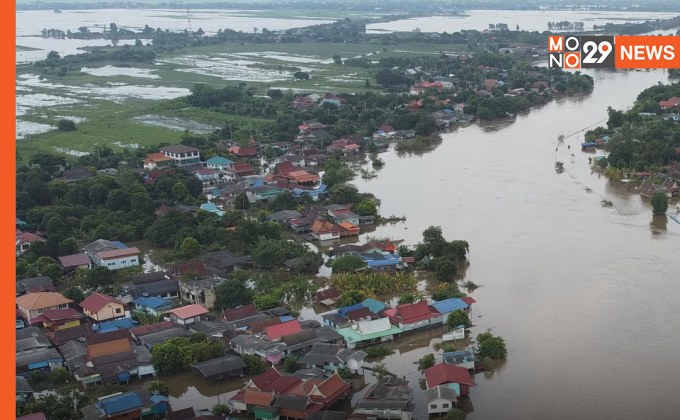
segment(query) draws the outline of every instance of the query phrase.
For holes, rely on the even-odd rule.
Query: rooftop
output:
[[[92,292],[89,296],[84,299],[79,305],[83,309],[91,313],[96,313],[109,304],[112,303],[125,306],[124,304],[117,299],[107,295],[96,292]]]
[[[63,305],[67,305],[73,302],[72,300],[65,297],[62,294],[54,292],[42,292],[38,293],[30,293],[16,298],[16,302],[18,306],[27,310],[38,310]]]
[[[174,314],[177,318],[182,319],[186,319],[203,315],[209,312],[203,305],[199,304],[193,304],[189,305],[167,311],[166,313]]]

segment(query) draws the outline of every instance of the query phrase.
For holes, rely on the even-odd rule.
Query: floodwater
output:
[[[607,105],[620,109],[631,105],[640,90],[667,79],[664,71],[637,71],[633,72],[593,72],[596,90],[588,96],[559,100],[519,117],[512,124],[488,128],[473,125],[443,136],[443,143],[434,151],[419,157],[398,157],[393,151],[380,155],[386,164],[376,179],[355,181],[361,192],[372,192],[381,199],[381,214],[406,215],[406,224],[379,227],[371,236],[405,239],[407,245],[419,242],[421,232],[430,225],[440,225],[448,239],[466,239],[470,244],[470,266],[465,278],[481,286],[473,294],[478,303],[473,306],[473,336],[488,329],[505,338],[509,352],[507,362],[489,378],[477,374],[477,386],[470,391],[473,410],[469,418],[620,418],[677,418],[680,365],[680,310],[675,300],[680,293],[680,224],[652,216],[649,202],[590,171],[587,154],[579,151],[583,133],[569,137],[556,153],[557,135],[569,135],[606,118]],[[403,372],[404,359],[417,360],[423,350],[387,362],[389,368]],[[554,170],[555,157],[564,162],[565,172],[557,175]],[[615,209],[600,207],[602,196],[614,202]]]
[[[542,32],[548,30],[547,22],[565,21],[576,22],[583,22],[586,30],[592,30],[594,25],[602,25],[608,23],[641,22],[651,20],[672,18],[678,13],[654,12],[600,11],[506,10],[471,10],[464,12],[464,16],[435,16],[409,19],[371,24],[367,25],[367,33],[374,33],[401,31],[412,31],[418,28],[423,32],[446,32],[450,33],[465,30],[484,30],[489,29],[489,24],[506,23],[513,31],[518,24],[521,30]]]
[[[189,10],[180,8],[171,10],[165,9],[104,9],[82,10],[65,10],[58,14],[50,10],[22,10],[16,12],[16,45],[40,49],[31,51],[20,51],[16,53],[17,63],[26,63],[46,58],[49,51],[54,50],[62,55],[81,53],[79,49],[88,46],[110,46],[111,42],[107,40],[43,39],[40,35],[42,29],[56,29],[77,32],[79,27],[84,26],[92,31],[101,32],[104,28],[108,29],[110,23],[115,22],[119,28],[140,31],[147,24],[155,29],[159,27],[173,31],[182,31],[190,27],[195,31],[201,28],[208,34],[214,34],[220,29],[230,29],[238,31],[250,32],[256,29],[282,30],[332,22],[332,20],[321,20],[313,18],[283,19],[254,17],[249,15],[247,11],[227,10]],[[118,45],[134,44],[134,40],[121,40]]]
[[[676,418],[680,403],[674,394],[680,387],[676,378],[680,375],[680,310],[675,302],[680,293],[680,224],[663,217],[652,217],[650,203],[590,170],[587,153],[579,152],[584,128],[604,122],[607,105],[620,109],[631,105],[641,89],[668,80],[664,71],[599,72],[590,72],[596,83],[593,94],[558,100],[517,117],[514,122],[483,127],[476,124],[445,135],[441,146],[422,156],[399,157],[393,150],[380,155],[386,164],[375,179],[354,181],[362,192],[372,192],[381,199],[381,214],[405,215],[408,222],[377,227],[369,236],[404,239],[406,244],[415,244],[428,225],[440,225],[448,239],[466,239],[471,245],[470,266],[464,278],[482,286],[474,292],[472,336],[489,329],[506,339],[509,358],[491,373],[479,374],[466,406],[472,419],[501,419],[568,418],[591,419]],[[441,353],[433,350],[443,331],[438,329],[407,336],[393,343],[398,352],[383,359],[390,371],[409,380],[414,389],[417,419],[426,418],[426,408],[420,391],[422,376],[414,362],[431,351],[441,362]],[[206,384],[199,376],[189,374],[170,380],[173,406],[207,408],[217,403],[217,384]],[[220,383],[220,398],[227,398],[243,384],[242,379]],[[320,305],[301,309],[302,318],[319,320],[327,308]],[[555,174],[554,160],[564,161],[565,173]],[[557,135],[569,136],[556,152]],[[614,208],[601,207],[601,198],[612,200]],[[359,399],[365,387],[357,385],[353,401]],[[362,380],[366,385],[375,381],[368,371]]]

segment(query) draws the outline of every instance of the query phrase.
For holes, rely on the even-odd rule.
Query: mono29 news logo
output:
[[[660,68],[680,68],[680,36],[600,36],[596,35],[582,36],[548,36],[549,67],[565,69],[598,68],[612,69],[637,68],[643,69]]]

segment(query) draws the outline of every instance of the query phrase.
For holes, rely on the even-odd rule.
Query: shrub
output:
[[[653,215],[661,215],[665,214],[668,208],[668,201],[666,193],[662,191],[657,191],[652,197],[651,202],[653,209]]]
[[[74,131],[76,130],[76,126],[74,121],[66,119],[60,119],[58,122],[57,127],[59,131]]]

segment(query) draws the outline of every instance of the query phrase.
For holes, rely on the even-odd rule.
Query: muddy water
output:
[[[463,238],[471,243],[470,266],[465,279],[482,286],[472,294],[479,302],[473,306],[473,336],[489,328],[507,340],[509,359],[492,374],[478,375],[467,406],[472,411],[469,418],[485,419],[584,418],[675,418],[680,406],[678,376],[680,372],[680,311],[676,302],[680,292],[680,225],[667,218],[652,217],[649,203],[590,170],[587,154],[578,151],[583,132],[573,135],[556,151],[558,134],[567,136],[606,118],[606,107],[626,108],[643,88],[667,79],[663,72],[597,73],[595,90],[591,95],[557,101],[518,117],[513,123],[482,127],[475,125],[445,135],[443,143],[434,151],[419,157],[400,157],[391,151],[380,156],[387,163],[377,179],[355,181],[360,190],[375,193],[382,201],[381,213],[407,216],[407,223],[379,227],[369,236],[402,239],[414,245],[427,225],[441,225],[447,238]],[[420,390],[422,377],[414,363],[424,355],[434,351],[442,330],[431,330],[394,342],[398,352],[383,359],[390,371],[409,380],[415,390],[416,418],[425,418],[426,409]],[[210,408],[217,402],[217,388],[193,374],[170,380],[174,407]],[[243,382],[238,380],[220,385],[221,398],[230,396]],[[319,319],[326,307],[302,308],[301,315],[307,319]],[[565,172],[557,175],[554,170],[555,159],[565,162]],[[602,208],[599,201],[604,197],[615,203],[613,208]],[[360,398],[365,388],[357,383],[353,402]],[[375,379],[367,372],[362,383],[370,384]]]
[[[474,335],[489,328],[506,339],[509,351],[507,363],[490,378],[479,375],[470,396],[474,410],[469,418],[677,418],[680,365],[680,311],[676,302],[680,292],[680,225],[669,219],[652,217],[649,203],[590,171],[587,154],[578,151],[583,135],[569,137],[556,153],[557,135],[568,135],[606,118],[606,107],[622,108],[630,106],[641,89],[667,79],[663,72],[597,73],[594,93],[584,97],[557,101],[519,117],[510,125],[484,128],[474,125],[444,136],[444,142],[434,151],[421,157],[401,158],[391,151],[380,156],[387,163],[377,179],[355,181],[361,190],[376,194],[382,200],[381,213],[407,216],[407,224],[380,227],[372,236],[398,238],[414,244],[428,225],[442,225],[446,237],[465,239],[471,243],[470,266],[465,278],[481,286],[473,295],[479,301],[473,308]],[[389,368],[403,372],[405,363],[422,357],[423,349],[387,359]],[[565,172],[557,175],[554,170],[554,158],[564,162]],[[615,208],[600,207],[601,195],[614,202]]]

